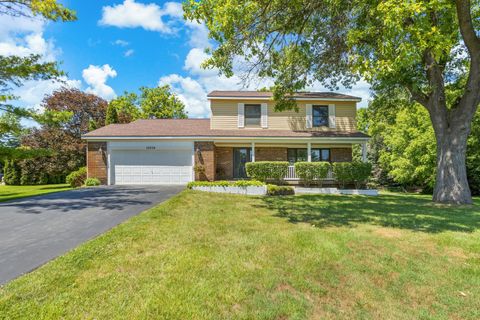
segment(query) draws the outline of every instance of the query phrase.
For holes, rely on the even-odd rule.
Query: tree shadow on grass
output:
[[[457,206],[435,205],[427,197],[414,195],[382,195],[377,197],[357,196],[322,195],[303,195],[301,196],[279,197],[264,197],[264,206],[275,211],[275,216],[284,218],[293,223],[308,223],[320,228],[334,226],[338,227],[342,226],[353,227],[358,224],[371,224],[386,227],[398,228],[431,233],[436,233],[448,231],[472,232],[480,228],[480,207],[478,198],[473,206]]]

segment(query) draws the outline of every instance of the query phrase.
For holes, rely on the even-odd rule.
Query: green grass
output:
[[[480,200],[474,206],[461,208],[433,205],[426,196],[390,194],[374,197],[323,195],[261,198],[185,191],[166,202],[136,217],[33,272],[10,283],[0,290],[0,319],[326,319],[333,318],[354,319],[480,319]]]
[[[4,185],[0,185],[0,202],[15,199],[33,196],[55,192],[68,190],[72,188],[68,184],[52,184],[50,185],[38,185],[18,186]]]

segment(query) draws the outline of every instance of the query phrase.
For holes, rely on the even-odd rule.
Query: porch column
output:
[[[367,162],[368,158],[367,160],[367,145],[365,141],[364,144],[363,142],[361,146],[362,154],[362,160],[363,162]]]
[[[310,162],[311,162],[311,142],[308,142],[307,145],[307,161]]]
[[[255,142],[252,142],[251,145],[251,161],[254,162],[255,162]]]

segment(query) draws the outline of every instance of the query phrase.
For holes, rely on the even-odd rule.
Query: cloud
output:
[[[132,49],[130,49],[126,51],[125,50],[124,55],[125,57],[129,57],[133,55],[134,54],[134,50]]]
[[[33,54],[37,54],[42,56],[42,61],[54,61],[61,54],[61,50],[55,47],[53,39],[45,39],[43,32],[46,25],[45,21],[41,19],[31,19],[23,17],[16,17],[4,16],[0,21],[0,55],[9,56],[14,55],[24,57]]]
[[[117,40],[112,43],[119,46],[125,47],[129,45],[129,42],[125,41],[126,40],[117,39]]]
[[[183,13],[180,3],[172,2],[168,2],[163,5],[163,8],[154,3],[146,4],[135,2],[135,0],[126,0],[121,4],[110,6],[106,6],[102,8],[102,17],[98,24],[109,26],[113,26],[123,28],[142,28],[151,31],[155,31],[166,34],[171,34],[176,32],[174,25],[182,17]]]
[[[117,96],[116,95],[112,87],[108,86],[106,82],[109,77],[113,78],[117,76],[117,73],[110,65],[106,64],[102,66],[97,66],[91,65],[87,68],[82,71],[82,75],[84,80],[90,86],[84,91],[95,94],[105,99],[109,100]]]
[[[63,87],[81,89],[81,80],[71,80],[66,77],[62,77],[57,81],[41,80],[39,81],[31,80],[24,82],[22,86],[14,90],[13,94],[21,98],[20,105],[24,106],[33,107],[40,111],[40,106],[45,96],[50,94],[55,91]]]

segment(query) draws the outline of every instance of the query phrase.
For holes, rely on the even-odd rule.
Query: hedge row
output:
[[[263,182],[270,181],[282,181],[287,174],[289,163],[281,161],[261,161],[257,162],[249,162],[245,164],[247,176],[253,179],[258,180]]]
[[[298,162],[294,164],[296,174],[305,185],[308,186],[315,182],[321,185],[322,179],[326,178],[331,167],[330,162]]]
[[[368,180],[371,175],[372,170],[372,166],[370,163],[355,161],[353,162],[339,162],[333,164],[333,170],[335,177],[341,188],[344,188],[346,184],[351,183],[355,183],[355,188],[359,189],[366,184]]]
[[[52,175],[47,173],[42,170],[36,170],[30,167],[30,163],[26,163],[24,159],[21,163],[23,165],[19,165],[19,162],[12,160],[5,160],[3,171],[4,173],[3,181],[8,185],[35,185],[52,184],[56,184],[65,183],[65,179],[66,175],[62,174]]]
[[[265,184],[259,181],[253,180],[240,180],[236,181],[193,181],[188,183],[187,186],[188,189],[192,189],[194,187],[199,187],[203,186],[208,187],[218,186],[227,187],[234,186],[238,187],[257,186],[261,186],[265,185]]]
[[[295,193],[294,188],[290,186],[279,186],[270,184],[268,185],[267,186],[267,195],[271,196],[288,195],[294,195]]]

